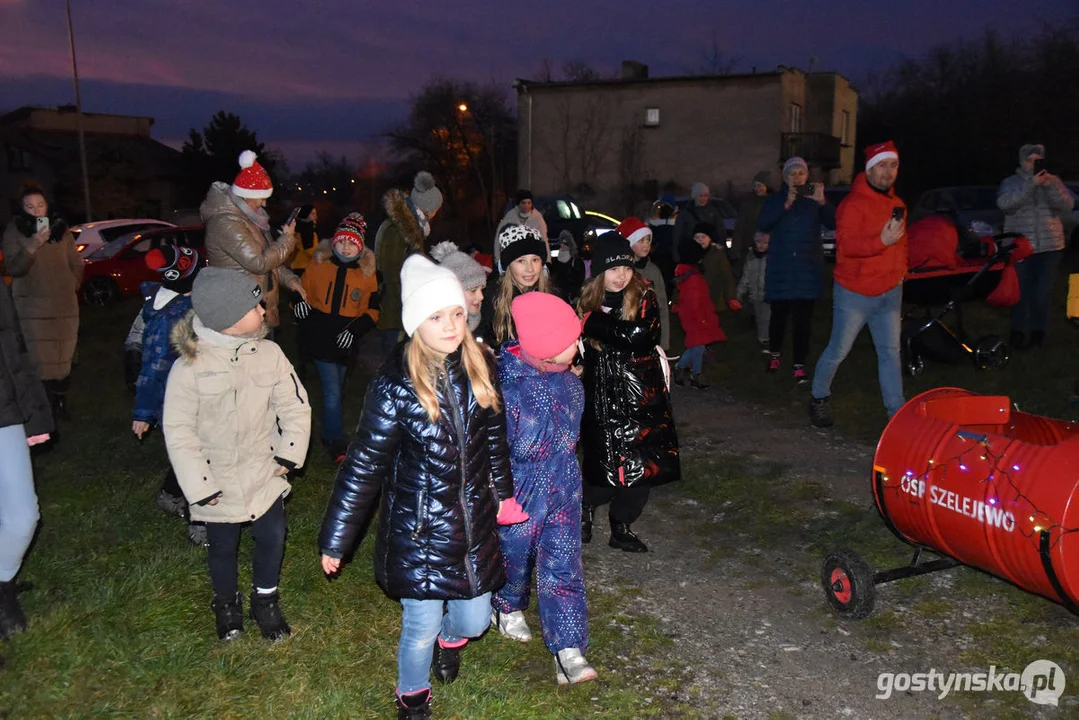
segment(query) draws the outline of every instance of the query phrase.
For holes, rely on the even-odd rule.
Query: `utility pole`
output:
[[[76,122],[84,195],[85,221],[89,224],[93,219],[90,195],[90,191],[84,129],[75,50],[75,45],[70,0],[65,0],[66,8],[70,50],[72,65],[75,96]]]

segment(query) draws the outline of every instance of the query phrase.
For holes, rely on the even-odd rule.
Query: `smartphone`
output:
[[[811,196],[814,192],[814,183],[807,183],[796,187],[796,194],[801,197],[806,197]]]
[[[1038,158],[1033,161],[1033,174],[1036,175],[1043,171],[1047,170],[1044,158]]]
[[[285,224],[287,225],[291,224],[297,220],[301,208],[302,207],[298,206],[293,209],[288,218]]]
[[[50,228],[49,221],[47,217],[36,217],[36,231],[39,232]]]
[[[903,207],[894,207],[891,214],[891,219],[897,221],[903,221],[905,217],[906,213],[906,209]]]

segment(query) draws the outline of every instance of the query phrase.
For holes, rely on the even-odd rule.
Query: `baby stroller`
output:
[[[967,301],[983,301],[992,306],[1005,307],[1018,303],[1018,280],[1013,265],[1031,254],[1030,241],[1015,232],[981,238],[965,235],[946,217],[930,216],[908,226],[909,271],[904,281],[903,301],[909,307],[903,314],[901,338],[901,359],[905,374],[915,376],[923,372],[926,360],[952,364],[972,363],[982,369],[1004,367],[1011,357],[1007,343],[994,334],[972,340],[963,329],[962,306]],[[951,315],[955,316],[952,327],[944,319]]]

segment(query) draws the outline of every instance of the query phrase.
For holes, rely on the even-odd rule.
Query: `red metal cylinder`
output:
[[[889,526],[904,540],[945,553],[963,563],[984,570],[1076,610],[1079,599],[1079,449],[1079,425],[1012,410],[1007,396],[983,396],[955,388],[938,388],[915,397],[894,415],[881,436],[874,458],[874,494],[878,508]]]

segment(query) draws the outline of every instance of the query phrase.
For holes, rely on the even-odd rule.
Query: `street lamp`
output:
[[[469,108],[467,104],[466,103],[463,103],[459,104],[457,109],[461,112],[467,112]]]
[[[83,184],[85,212],[86,222],[92,222],[92,216],[85,137],[75,51],[75,45],[70,0],[66,0],[66,11],[75,95],[76,123]]]

